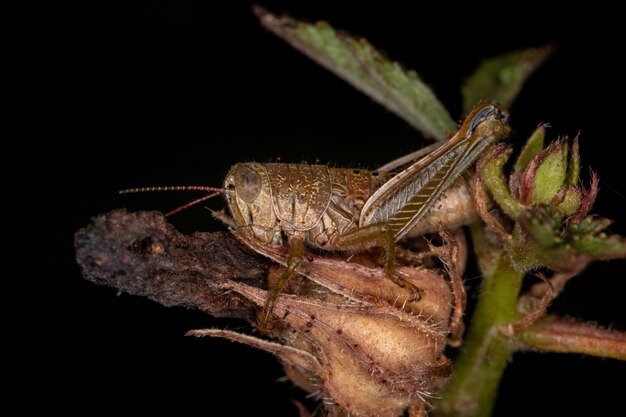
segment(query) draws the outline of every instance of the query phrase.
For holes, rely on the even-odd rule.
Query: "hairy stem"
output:
[[[453,376],[442,399],[437,406],[437,415],[448,416],[490,416],[500,380],[515,346],[501,330],[508,324],[517,321],[520,316],[516,309],[517,299],[523,275],[514,269],[507,255],[501,252],[493,267],[483,279],[481,292],[466,340],[456,362]]]
[[[525,348],[554,352],[569,353],[578,353],[601,357],[626,360],[626,332],[601,328],[591,324],[578,322],[570,319],[560,318],[553,316],[546,316],[533,325],[517,335],[518,341],[522,343]]]

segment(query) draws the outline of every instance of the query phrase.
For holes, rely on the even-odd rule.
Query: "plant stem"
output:
[[[493,407],[499,383],[514,348],[509,337],[500,331],[504,326],[517,320],[520,316],[516,309],[518,295],[523,275],[514,269],[507,255],[501,251],[492,268],[483,279],[482,288],[466,341],[455,362],[454,372],[442,400],[437,405],[436,414],[444,416],[490,416]]]
[[[579,353],[606,358],[626,360],[626,333],[620,331],[601,328],[591,324],[577,322],[570,319],[559,318],[554,316],[547,316],[517,335],[518,340],[527,348],[553,352],[570,353]]]

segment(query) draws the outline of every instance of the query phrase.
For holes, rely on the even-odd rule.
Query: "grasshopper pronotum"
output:
[[[402,286],[404,281],[394,275],[394,252],[396,243],[427,216],[443,193],[451,187],[459,177],[488,145],[507,136],[509,132],[507,116],[497,107],[488,103],[480,103],[473,109],[454,136],[395,175],[388,173],[389,165],[378,171],[333,168],[323,165],[273,163],[240,163],[233,166],[226,177],[223,189],[208,187],[152,187],[126,190],[122,192],[169,190],[202,190],[214,192],[182,207],[188,207],[221,192],[225,195],[230,211],[239,232],[268,243],[280,244],[286,236],[289,246],[287,268],[271,291],[265,304],[263,322],[267,323],[276,299],[301,262],[305,244],[329,250],[356,250],[369,247],[382,247],[386,250],[385,267],[387,276]]]

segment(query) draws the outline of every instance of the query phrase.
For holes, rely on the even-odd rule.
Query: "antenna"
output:
[[[124,194],[148,192],[177,191],[205,191],[210,192],[209,194],[200,198],[194,200],[164,214],[165,217],[169,217],[177,213],[227,191],[226,189],[207,186],[154,186],[152,187],[145,187],[125,189],[119,191],[119,194]]]

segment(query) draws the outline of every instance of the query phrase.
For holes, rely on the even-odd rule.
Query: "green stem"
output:
[[[486,417],[490,415],[494,404],[499,383],[514,348],[509,337],[500,331],[504,326],[517,320],[520,316],[516,309],[517,301],[523,275],[514,269],[507,255],[501,251],[498,257],[483,280],[481,292],[466,340],[454,365],[454,372],[441,401],[437,404],[436,411],[437,415],[462,417],[469,416],[481,416]]]

